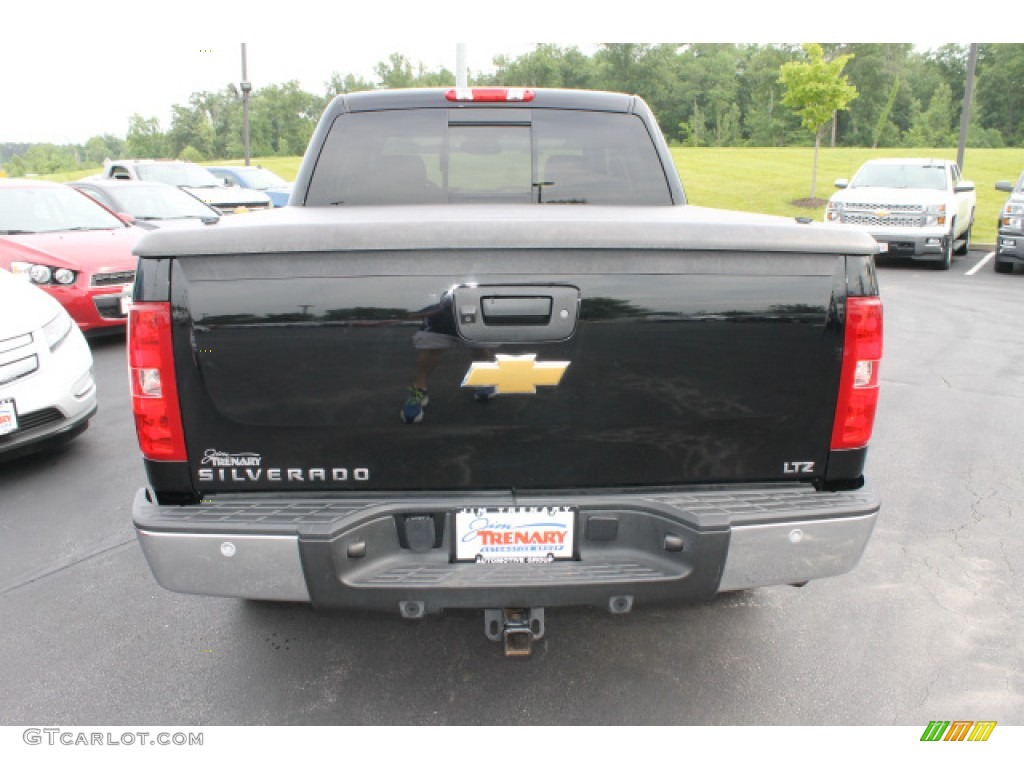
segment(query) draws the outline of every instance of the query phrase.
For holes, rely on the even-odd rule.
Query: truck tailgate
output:
[[[267,490],[488,490],[655,486],[822,478],[826,470],[844,340],[839,308],[846,294],[845,254],[863,255],[863,242],[838,240],[829,252],[799,253],[792,227],[739,225],[730,232],[730,249],[694,221],[647,222],[643,249],[630,245],[629,232],[643,222],[602,222],[592,209],[587,222],[551,218],[550,227],[515,237],[515,218],[491,223],[486,239],[470,233],[432,244],[431,226],[420,226],[415,248],[404,245],[413,235],[397,226],[369,239],[367,222],[333,225],[319,236],[308,225],[291,242],[279,226],[271,243],[250,233],[248,250],[227,229],[217,233],[234,242],[219,255],[215,240],[177,254],[170,269],[177,374],[191,474],[198,493]],[[413,340],[426,316],[453,339],[429,378],[429,402],[422,422],[407,425],[399,417],[419,354]],[[469,383],[497,382],[498,396],[480,403]],[[563,248],[557,231],[582,225],[596,234],[588,240],[575,232]],[[555,385],[544,378],[552,366],[562,372]]]

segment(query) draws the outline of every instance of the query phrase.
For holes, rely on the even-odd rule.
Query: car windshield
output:
[[[247,185],[253,188],[261,190],[277,187],[284,187],[288,186],[288,182],[267,169],[251,167],[239,167],[231,169],[246,180]]]
[[[864,166],[853,179],[849,187],[883,187],[905,189],[929,189],[942,190],[946,189],[946,169],[943,165],[923,164],[870,164]]]
[[[61,187],[24,187],[0,188],[0,234],[30,234],[74,230],[106,230],[122,228],[126,226],[122,221],[91,199],[71,188]]]
[[[129,182],[112,190],[108,190],[117,203],[117,210],[129,213],[137,219],[216,218],[218,213],[185,191],[172,186],[133,184]]]
[[[197,187],[211,187],[222,186],[218,179],[203,167],[187,163],[139,164],[137,171],[139,178],[145,181],[154,181],[178,186]]]

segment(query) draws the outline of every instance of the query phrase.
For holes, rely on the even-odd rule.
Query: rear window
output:
[[[642,120],[635,115],[561,110],[525,110],[477,109],[473,110],[422,110],[352,113],[335,119],[313,173],[306,204],[311,206],[476,203],[672,205],[669,187],[653,142]]]

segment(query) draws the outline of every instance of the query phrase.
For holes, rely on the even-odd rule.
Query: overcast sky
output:
[[[109,0],[99,4],[59,1],[5,3],[0,48],[0,142],[82,143],[95,134],[125,135],[131,114],[159,118],[163,130],[169,128],[171,106],[186,103],[193,92],[218,90],[241,79],[241,42],[247,45],[248,77],[255,88],[297,80],[304,90],[321,94],[333,71],[372,79],[375,65],[397,52],[429,70],[456,68],[456,41],[465,41],[470,72],[490,72],[495,54],[518,55],[533,49],[537,41],[577,46],[589,54],[600,40],[721,42],[900,41],[926,46],[947,41],[946,34],[965,27],[940,13],[935,22],[922,21],[921,8],[884,7],[876,14],[885,25],[841,13],[841,27],[830,14],[837,6],[810,0],[734,0],[726,6],[707,0],[492,0],[488,2],[464,0],[394,0],[327,2],[284,0],[271,4],[258,0],[230,4],[172,0],[159,4]],[[1011,25],[994,28],[1000,6],[992,0],[972,1],[973,34],[987,41],[1005,40]]]
[[[68,66],[34,70],[29,77],[0,80],[0,141],[82,143],[94,135],[108,133],[124,137],[132,114],[158,118],[164,130],[170,127],[171,106],[187,103],[192,92],[220,90],[241,80],[241,40],[234,39],[214,45],[199,40],[189,43],[160,42],[143,47],[136,36],[117,46],[70,50]],[[430,71],[446,67],[455,72],[456,43],[443,43],[435,45],[371,43],[334,47],[325,43],[301,45],[254,40],[246,42],[247,74],[255,89],[296,79],[304,90],[321,95],[333,72],[343,75],[351,72],[373,81],[375,65],[397,51]],[[466,45],[469,69],[493,71],[491,56],[505,49],[487,49]],[[22,55],[0,47],[0,73],[17,66]],[[509,45],[509,51],[518,54],[532,49],[533,45]]]

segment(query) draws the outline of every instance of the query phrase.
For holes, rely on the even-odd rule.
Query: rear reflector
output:
[[[141,302],[131,305],[128,324],[128,351],[132,404],[140,450],[147,459],[162,461],[187,461],[176,386],[171,339],[171,312],[169,303],[155,303]]]
[[[446,91],[446,99],[450,101],[469,102],[527,102],[532,101],[535,95],[533,90],[520,88],[456,88]]]
[[[847,297],[845,335],[840,384],[831,442],[832,450],[864,448],[869,442],[873,428],[879,392],[879,367],[882,356],[883,336],[882,305],[877,295],[871,297]]]

